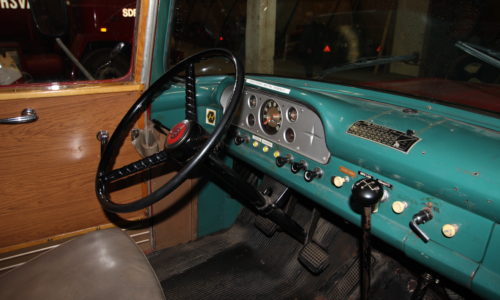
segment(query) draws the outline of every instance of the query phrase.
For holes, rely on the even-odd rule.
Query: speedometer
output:
[[[264,132],[271,135],[276,134],[279,130],[281,126],[282,122],[282,114],[279,105],[276,101],[270,99],[265,102],[261,108],[260,115],[260,120],[262,128]]]

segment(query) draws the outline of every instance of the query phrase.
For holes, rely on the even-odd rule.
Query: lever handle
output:
[[[96,137],[99,142],[100,142],[101,150],[101,155],[103,154],[108,142],[109,136],[109,135],[108,131],[104,130],[101,130],[97,132]]]
[[[431,211],[428,209],[422,209],[421,211],[414,215],[409,225],[412,230],[426,243],[431,239],[428,236],[418,225],[423,224],[432,219],[433,217]]]
[[[29,108],[25,108],[27,109],[22,110],[21,115],[17,117],[15,117],[0,119],[0,124],[19,124],[28,123],[36,121],[38,117],[34,109]]]

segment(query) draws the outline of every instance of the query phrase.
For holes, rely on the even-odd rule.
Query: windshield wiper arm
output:
[[[409,55],[396,56],[373,58],[367,58],[361,59],[355,62],[341,65],[337,66],[324,70],[321,74],[319,78],[321,79],[328,75],[328,74],[343,71],[361,68],[368,67],[396,62],[413,61],[417,61],[418,57],[417,52]]]
[[[470,55],[482,61],[495,67],[500,68],[500,52],[473,44],[460,41],[455,42],[455,46]]]

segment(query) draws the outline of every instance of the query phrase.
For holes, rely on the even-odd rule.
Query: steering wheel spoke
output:
[[[149,156],[137,161],[124,166],[118,169],[113,170],[101,176],[101,180],[106,183],[110,183],[129,176],[153,167],[158,165],[167,161],[168,159],[167,151],[164,150]]]
[[[185,84],[186,88],[185,94],[186,94],[185,108],[185,112],[186,120],[197,121],[196,88],[196,83],[195,70],[194,63],[192,63],[187,65],[186,72]]]

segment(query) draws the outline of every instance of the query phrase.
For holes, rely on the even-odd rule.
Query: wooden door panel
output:
[[[103,129],[111,132],[128,109],[139,96],[139,92],[123,92],[116,93],[0,101],[0,118],[17,116],[23,108],[29,107],[36,110],[40,120],[33,123],[16,125],[0,125],[0,136],[1,140],[0,157],[0,248],[28,241],[44,238],[109,222],[97,201],[94,190],[95,171],[99,160],[100,150],[96,135],[97,131]],[[136,199],[143,195],[144,189],[140,184],[122,191],[116,192],[114,196],[125,201]],[[139,158],[132,146],[127,142],[120,154],[117,165],[123,165]],[[142,211],[127,217],[143,216],[146,212]]]

